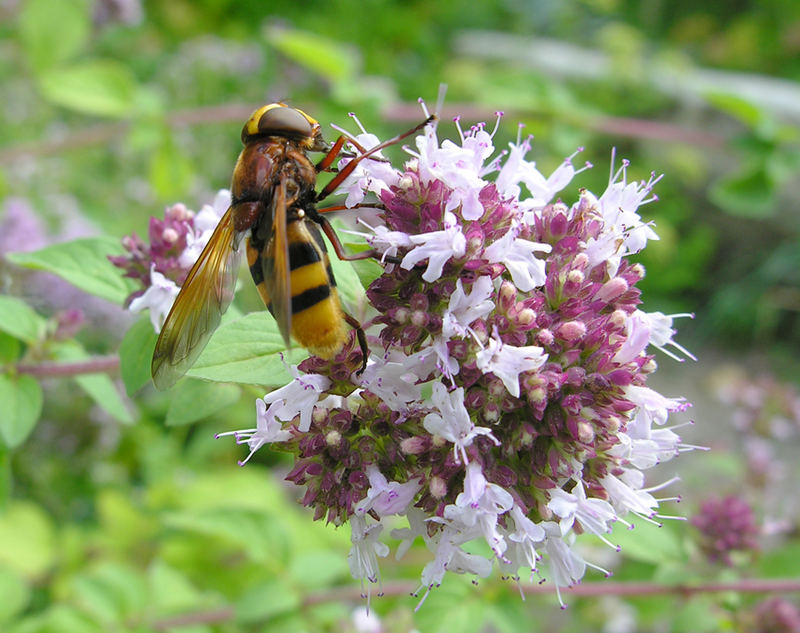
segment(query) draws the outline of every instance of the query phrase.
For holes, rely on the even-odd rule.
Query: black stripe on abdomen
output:
[[[325,300],[330,296],[331,290],[330,285],[324,284],[309,289],[291,298],[291,312],[295,314],[312,307],[317,304]]]
[[[290,270],[294,270],[303,266],[321,261],[321,253],[311,242],[297,241],[289,244],[288,249]]]

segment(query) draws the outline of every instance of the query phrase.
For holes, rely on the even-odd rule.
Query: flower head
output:
[[[439,141],[434,125],[418,135],[410,159],[399,169],[384,160],[363,160],[342,186],[349,205],[377,195],[383,223],[365,227],[366,239],[387,267],[366,289],[372,309],[369,364],[363,374],[346,350],[331,362],[312,358],[295,369],[293,383],[265,397],[262,409],[273,417],[263,431],[245,436],[252,451],[263,438],[295,454],[295,466],[286,478],[305,489],[302,502],[314,510],[314,517],[352,526],[351,572],[363,581],[377,582],[377,559],[387,553],[380,540],[385,516],[404,516],[409,526],[391,531],[401,541],[400,554],[420,537],[433,556],[420,575],[424,596],[450,572],[487,576],[495,563],[508,575],[533,574],[541,558],[557,588],[577,583],[591,564],[572,548],[575,535],[588,531],[605,540],[611,524],[629,514],[653,521],[661,502],[645,484],[642,471],[688,448],[665,422],[688,406],[681,398],[665,397],[646,385],[655,367],[651,348],[693,356],[673,341],[672,317],[642,311],[638,287],[645,269],[626,258],[657,237],[651,225],[639,217],[639,206],[651,201],[657,176],[645,182],[628,182],[625,162],[599,197],[584,190],[570,206],[558,194],[578,173],[571,155],[548,177],[526,158],[531,141],[519,140],[495,158],[494,137],[482,124],[463,131],[456,120],[458,141]],[[489,557],[469,552],[472,540],[489,544]],[[358,136],[361,147],[373,147],[378,139]]]

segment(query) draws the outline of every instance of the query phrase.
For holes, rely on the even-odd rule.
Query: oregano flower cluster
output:
[[[420,135],[403,168],[393,168],[381,157],[363,161],[342,188],[349,206],[362,203],[370,193],[378,197],[382,223],[364,228],[365,241],[384,255],[385,270],[366,290],[374,315],[368,329],[371,352],[367,368],[360,376],[358,346],[348,345],[332,362],[313,357],[293,369],[294,381],[257,402],[257,427],[234,435],[254,452],[269,442],[296,455],[288,480],[303,488],[302,503],[313,509],[314,518],[352,527],[350,565],[353,576],[368,584],[379,581],[378,559],[390,553],[388,543],[398,541],[399,556],[416,540],[422,540],[432,554],[420,577],[423,597],[450,572],[486,577],[496,564],[502,574],[515,578],[537,574],[542,558],[557,588],[579,582],[588,563],[572,547],[574,535],[589,531],[606,541],[613,521],[628,523],[631,515],[655,522],[660,501],[653,493],[670,482],[647,488],[643,471],[689,448],[666,422],[669,415],[689,406],[680,398],[665,397],[647,386],[647,377],[656,369],[653,348],[694,358],[673,340],[672,316],[642,311],[638,284],[646,271],[628,258],[658,236],[639,216],[638,207],[653,200],[654,175],[646,182],[628,182],[626,161],[599,197],[583,189],[572,204],[556,196],[576,175],[571,156],[547,178],[526,158],[531,142],[519,139],[496,158],[492,134],[481,124],[465,132],[458,127],[460,142],[439,141],[432,125]],[[386,531],[386,518],[404,516],[408,527]],[[379,139],[363,131],[356,138],[363,147],[375,146]]]

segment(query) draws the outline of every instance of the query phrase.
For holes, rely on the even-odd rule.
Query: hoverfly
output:
[[[326,234],[340,260],[357,260],[376,256],[375,250],[348,255],[323,212],[345,209],[342,205],[317,210],[316,205],[337,189],[361,161],[416,132],[435,119],[435,114],[405,133],[366,150],[350,137],[341,135],[332,146],[323,139],[319,123],[303,111],[277,102],[258,108],[243,126],[241,137],[244,146],[234,169],[231,188],[232,202],[187,277],[164,324],[156,344],[151,367],[154,384],[159,390],[171,387],[191,367],[207,343],[232,299],[238,271],[241,239],[247,234],[246,252],[249,269],[262,299],[276,320],[287,347],[292,335],[300,345],[322,358],[332,358],[340,351],[347,339],[346,323],[355,329],[363,357],[362,372],[367,362],[366,336],[357,320],[342,310],[326,249],[319,228]],[[334,172],[333,163],[347,142],[360,152],[319,192],[315,191],[317,174],[324,171]],[[307,152],[326,152],[316,165],[308,158]]]

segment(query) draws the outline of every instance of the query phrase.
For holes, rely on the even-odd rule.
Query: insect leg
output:
[[[317,214],[313,216],[309,215],[310,219],[318,223],[329,240],[337,256],[340,260],[349,261],[368,259],[372,258],[394,264],[399,264],[401,260],[395,257],[386,255],[374,249],[372,249],[353,254],[347,254],[333,227],[325,217]]]
[[[341,184],[352,172],[361,161],[380,151],[385,148],[395,144],[423,128],[429,123],[437,119],[435,114],[429,117],[424,121],[413,128],[401,134],[379,144],[356,157],[337,173],[335,177],[316,195],[316,202],[321,201],[335,191]],[[323,164],[330,155],[330,153],[321,161]],[[335,158],[335,156],[329,160],[332,162]]]
[[[365,333],[359,322],[353,317],[344,311],[343,315],[346,322],[355,329],[360,349],[362,353],[362,367],[356,372],[358,376],[364,371],[367,365],[368,357],[368,347]]]

